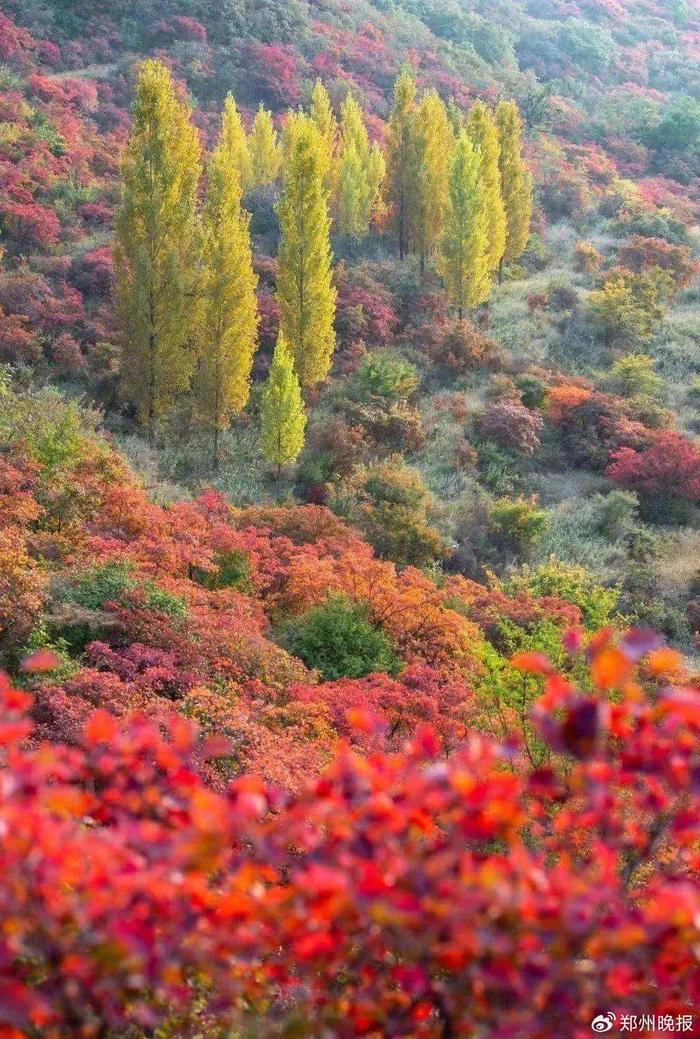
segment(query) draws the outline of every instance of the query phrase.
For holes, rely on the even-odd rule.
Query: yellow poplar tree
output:
[[[332,272],[332,256],[329,237],[328,194],[323,182],[324,170],[324,146],[317,128],[310,119],[296,117],[282,194],[277,208],[281,231],[277,293],[282,331],[295,359],[296,372],[303,386],[313,385],[325,379],[330,369],[335,343],[334,323],[336,298]]]
[[[212,459],[215,469],[219,461],[219,433],[228,427],[232,416],[241,412],[247,403],[250,391],[250,375],[257,342],[258,321],[256,291],[257,278],[254,272],[249,227],[249,215],[241,207],[242,188],[236,148],[237,140],[235,129],[237,115],[233,99],[229,97],[224,106],[220,138],[208,164],[208,186],[202,214],[203,230],[202,318],[200,352],[195,379],[197,410],[212,433]]]
[[[448,117],[454,133],[456,137],[464,128],[464,116],[462,111],[458,106],[453,96],[448,100],[447,109]]]
[[[419,254],[421,271],[425,270],[426,262],[439,246],[442,238],[444,216],[448,193],[448,183],[451,157],[455,138],[445,105],[436,91],[429,91],[422,99],[415,114],[414,129],[416,199],[414,221],[415,246]]]
[[[249,146],[244,126],[233,96],[229,93],[225,102],[225,108],[227,115],[222,131],[226,138],[226,148],[231,160],[239,171],[242,193],[247,192],[253,185],[252,164]]]
[[[251,175],[253,187],[274,182],[278,176],[282,160],[281,150],[271,114],[261,104],[256,115],[248,142],[251,164]]]
[[[278,479],[282,466],[295,461],[303,448],[306,419],[299,380],[295,371],[293,357],[281,331],[277,341],[267,380],[263,390],[261,406],[261,448],[266,459],[277,466]]]
[[[340,158],[337,207],[337,219],[340,232],[357,240],[363,237],[370,231],[364,201],[366,183],[362,163],[356,146],[351,143],[344,147]]]
[[[488,259],[488,221],[484,206],[480,156],[464,131],[458,138],[454,150],[449,179],[449,200],[446,214],[440,267],[446,290],[457,310],[461,321],[465,311],[474,308],[488,298],[491,283]]]
[[[122,391],[152,435],[159,418],[170,409],[177,395],[189,387],[194,361],[193,338],[197,313],[195,304],[199,232],[196,204],[197,188],[201,172],[199,135],[192,124],[190,108],[178,99],[169,71],[160,61],[146,60],[141,67],[133,111],[133,125],[122,163],[123,187],[121,205],[116,219],[114,247],[117,311],[122,330],[124,347],[122,370]]]
[[[415,205],[415,158],[413,145],[416,87],[415,78],[405,69],[397,79],[394,89],[394,104],[390,118],[387,145],[387,172],[385,193],[395,235],[398,242],[400,259],[404,258],[408,252],[411,244],[412,218]]]
[[[314,85],[311,97],[311,106],[310,115],[319,132],[323,145],[324,167],[324,184],[329,191],[333,190],[338,132],[338,124],[333,112],[329,96],[326,89],[319,78]]]
[[[348,95],[341,109],[341,135],[338,168],[338,220],[341,232],[357,239],[364,237],[369,232],[372,216],[377,207],[385,171],[383,155],[376,144],[370,147],[369,140],[360,108],[352,96]]]
[[[500,147],[499,166],[501,174],[501,188],[506,217],[506,236],[505,247],[499,270],[499,281],[502,275],[502,264],[512,262],[521,256],[528,244],[533,206],[533,194],[532,177],[522,157],[522,123],[516,103],[505,101],[499,104],[496,114]]]
[[[466,131],[473,144],[480,152],[484,203],[488,220],[488,258],[490,270],[494,271],[498,269],[505,251],[506,241],[506,214],[501,191],[501,177],[499,165],[500,152],[498,131],[492,114],[483,102],[477,101],[470,109],[466,122]]]

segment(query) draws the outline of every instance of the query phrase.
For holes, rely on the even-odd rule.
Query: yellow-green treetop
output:
[[[522,157],[522,123],[516,103],[505,101],[499,104],[496,114],[500,148],[499,165],[501,176],[501,187],[506,217],[506,238],[503,262],[510,263],[521,256],[528,244],[533,206],[533,194],[532,177]]]
[[[227,138],[225,145],[228,153],[239,172],[241,187],[244,194],[253,186],[252,167],[248,142],[244,126],[233,96],[229,93],[224,102],[224,111],[227,115],[222,128],[222,132]]]
[[[208,187],[203,209],[202,298],[202,318],[195,386],[198,413],[213,434],[213,464],[218,465],[219,432],[229,426],[231,418],[245,407],[250,393],[250,375],[257,342],[257,278],[254,272],[249,227],[249,215],[241,208],[242,188],[238,159],[237,114],[231,98],[224,106],[220,138],[208,164]]]
[[[158,418],[169,410],[178,394],[187,389],[191,381],[194,353],[192,343],[197,316],[196,285],[200,231],[196,207],[197,188],[201,173],[199,136],[191,121],[191,110],[177,95],[168,69],[160,61],[146,60],[141,67],[133,111],[133,126],[122,164],[123,186],[121,205],[116,220],[114,246],[117,311],[123,334],[122,388],[126,399],[133,404],[141,421],[153,432]]]
[[[411,220],[415,205],[414,147],[413,143],[416,89],[415,79],[408,70],[403,70],[397,79],[394,89],[394,104],[390,119],[387,146],[385,193],[394,232],[398,242],[400,258],[404,258],[411,246],[412,228]]]
[[[417,109],[414,122],[414,153],[416,191],[415,210],[413,222],[415,246],[420,258],[421,271],[425,269],[426,260],[438,249],[442,238],[445,208],[447,203],[449,170],[455,138],[445,105],[436,91],[429,91],[422,99]]]
[[[261,448],[266,459],[277,466],[278,478],[282,466],[295,461],[303,448],[306,423],[306,417],[299,380],[296,373],[293,356],[281,331],[277,341],[267,380],[263,389],[261,408]]]
[[[299,108],[295,110],[290,109],[285,112],[283,119],[281,137],[282,166],[284,176],[289,164],[293,149],[294,140],[300,127],[310,124],[318,134],[318,129],[308,113]],[[325,150],[321,147],[321,164],[325,158]]]
[[[282,196],[277,206],[281,232],[277,294],[282,332],[294,356],[297,374],[304,387],[324,380],[330,370],[335,344],[334,320],[335,316],[336,290],[333,284],[332,261],[329,233],[328,194],[323,182],[324,170],[324,145],[317,127],[310,119],[297,117],[291,140],[291,150],[286,169]]]
[[[370,147],[369,141],[361,110],[352,96],[348,95],[341,109],[341,132],[338,168],[338,199],[337,206],[340,231],[359,240],[369,232],[372,216],[379,201],[381,185],[385,171],[383,155],[376,144]]]
[[[281,149],[271,113],[260,105],[254,121],[248,142],[251,164],[252,185],[258,186],[274,182],[278,176],[282,160]]]
[[[484,200],[488,223],[488,256],[490,269],[494,271],[498,269],[505,251],[506,241],[506,216],[501,189],[501,177],[499,165],[500,148],[497,127],[491,112],[483,102],[477,101],[470,109],[466,122],[466,131],[474,146],[479,149],[481,158],[481,172]]]
[[[332,192],[334,186],[335,164],[338,136],[338,124],[332,108],[329,96],[326,89],[320,79],[317,79],[312,92],[310,115],[320,134],[323,144],[323,150],[325,158],[324,182],[327,189]]]
[[[464,128],[464,115],[462,111],[458,106],[454,98],[452,97],[448,100],[447,109],[448,117],[456,138]]]
[[[440,266],[446,289],[461,319],[465,311],[474,308],[488,298],[491,282],[488,258],[488,221],[484,206],[480,156],[464,131],[458,138],[455,146],[449,177],[449,201],[446,213]]]

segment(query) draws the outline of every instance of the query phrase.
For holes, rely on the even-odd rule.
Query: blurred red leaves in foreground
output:
[[[119,1034],[220,1035],[263,1019],[265,1034],[398,1036],[583,1037],[597,1012],[689,1014],[699,991],[700,691],[679,685],[681,661],[651,633],[604,631],[583,647],[578,636],[565,643],[587,666],[585,681],[563,679],[540,654],[521,654],[513,663],[543,677],[532,719],[555,753],[547,767],[528,770],[514,748],[471,734],[446,758],[433,731],[421,727],[399,752],[362,755],[342,746],[325,772],[293,796],[243,775],[219,793],[205,786],[194,759],[202,752],[197,728],[179,715],[159,727],[139,716],[125,722],[99,709],[88,718],[78,747],[36,742],[27,714],[32,698],[2,680],[0,742],[4,768],[0,773],[0,1037],[9,1039]],[[372,716],[356,710],[348,723],[372,730]],[[206,754],[229,752],[226,741],[210,742]],[[41,653],[26,666],[47,667]]]

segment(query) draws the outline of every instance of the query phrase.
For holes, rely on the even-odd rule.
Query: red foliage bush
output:
[[[84,358],[79,344],[73,337],[66,333],[62,333],[51,345],[51,355],[54,362],[59,369],[71,371],[79,370],[84,365]]]
[[[473,322],[464,320],[426,329],[426,350],[433,363],[450,375],[459,375],[475,369],[493,359],[496,353],[496,344],[475,326]]]
[[[640,273],[656,268],[663,270],[672,276],[675,285],[679,288],[685,287],[690,283],[698,268],[690,247],[671,244],[660,238],[650,238],[635,234],[619,249],[618,262],[621,267]]]
[[[614,453],[606,472],[609,477],[622,486],[646,496],[682,497],[695,504],[700,503],[700,453],[692,443],[679,433],[665,430],[657,434],[649,446],[640,450],[624,447]]]
[[[0,307],[0,359],[12,363],[31,364],[36,362],[41,356],[41,348],[35,336],[29,327],[25,318],[14,314],[6,315]]]
[[[540,445],[539,434],[543,425],[543,419],[539,413],[528,408],[518,400],[508,397],[502,397],[488,404],[480,420],[480,427],[483,435],[504,447],[525,454],[533,454]]]
[[[110,226],[113,215],[112,209],[104,204],[94,203],[84,203],[77,208],[77,213],[90,228],[105,228]]]
[[[73,284],[87,297],[105,297],[110,294],[114,280],[114,269],[111,249],[107,245],[89,251],[74,259],[71,264],[69,276]]]
[[[26,59],[37,43],[28,31],[19,27],[8,17],[0,11],[0,60],[7,61],[13,60]]]
[[[620,398],[579,386],[563,385],[550,388],[547,400],[547,412],[558,427],[563,446],[570,457],[601,469],[607,465],[614,454],[624,448],[639,449],[648,444],[653,434],[647,427],[632,417],[629,405]]]
[[[151,35],[153,42],[157,45],[167,45],[179,40],[199,42],[205,42],[207,38],[207,29],[202,23],[191,17],[179,15],[162,19],[152,28]]]
[[[342,345],[352,345],[359,339],[374,346],[388,346],[394,341],[399,319],[392,294],[387,288],[368,276],[360,275],[353,274],[352,279],[346,276],[341,277],[339,286],[337,328]]]
[[[437,736],[423,726],[400,752],[362,756],[342,749],[322,775],[290,799],[252,776],[241,776],[216,793],[199,778],[199,763],[234,750],[221,737],[203,742],[191,722],[173,715],[159,728],[138,717],[122,726],[102,709],[86,717],[77,747],[31,745],[30,697],[2,683],[0,736],[5,762],[0,797],[1,928],[3,936],[2,1023],[8,1037],[82,1035],[137,1026],[155,1031],[176,1014],[223,1029],[263,1023],[267,1035],[281,1034],[299,1014],[342,1037],[363,1034],[468,1035],[477,1029],[497,1038],[559,1034],[563,1014],[573,1037],[589,1035],[591,1020],[600,1012],[689,1016],[700,995],[694,951],[698,941],[698,799],[693,778],[700,764],[700,691],[677,687],[679,660],[646,632],[630,632],[615,645],[606,631],[587,648],[591,676],[585,692],[564,680],[540,654],[521,654],[513,664],[545,680],[532,715],[542,737],[556,753],[551,767],[513,771],[511,748],[471,735],[445,760]],[[352,709],[351,724],[370,736],[386,724],[362,706]],[[644,696],[634,674],[638,660],[659,692]],[[187,983],[194,976],[208,979],[203,988]]]
[[[5,202],[0,211],[0,215],[8,242],[13,252],[19,254],[48,249],[57,243],[60,235],[60,223],[54,211],[35,202],[29,203]]]
[[[276,108],[297,104],[301,97],[301,89],[299,77],[301,57],[293,46],[284,44],[268,44],[254,43],[249,46],[246,70],[253,89],[266,103]]]

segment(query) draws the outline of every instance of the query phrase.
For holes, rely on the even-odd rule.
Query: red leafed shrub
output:
[[[89,80],[78,78],[62,78],[58,80],[37,74],[32,74],[27,79],[27,85],[31,95],[40,98],[45,101],[59,103],[77,111],[83,110],[89,112],[94,109],[97,101],[97,89],[95,84]]]
[[[301,89],[299,76],[301,57],[296,49],[290,45],[276,43],[266,44],[254,43],[248,49],[247,73],[253,89],[264,101],[274,107],[297,104],[301,97]]]
[[[383,725],[373,728],[369,745],[399,748],[403,740],[410,736],[420,724],[429,724],[435,728],[445,749],[450,750],[467,735],[469,719],[473,713],[473,693],[461,679],[446,677],[433,667],[417,664],[406,669],[397,680],[381,673],[360,679],[346,679],[293,689],[290,693],[300,702],[325,704],[329,709],[331,719],[337,731],[347,738],[363,744],[366,739],[358,732],[355,722],[357,712],[363,711],[377,718]]]
[[[204,42],[207,38],[207,32],[205,26],[194,18],[186,16],[174,16],[160,20],[153,28],[151,34],[153,42],[158,45],[166,45],[180,40],[185,41]]]
[[[547,306],[549,299],[548,295],[545,293],[537,293],[535,294],[531,294],[526,297],[527,306],[531,313],[536,314],[542,312]]]
[[[79,344],[72,336],[67,333],[63,333],[51,344],[51,355],[54,362],[59,368],[66,369],[70,371],[74,371],[80,369],[84,363],[84,358]]]
[[[0,359],[13,363],[33,364],[41,357],[41,347],[24,317],[12,314],[6,314],[0,307]]]
[[[651,431],[633,417],[626,402],[617,397],[575,385],[563,385],[550,388],[547,399],[547,412],[551,420],[557,425],[562,445],[569,457],[603,470],[617,451],[627,448],[636,450],[645,446],[651,438]]]
[[[90,228],[103,228],[108,227],[111,223],[113,212],[110,207],[99,203],[84,203],[77,208],[77,213]]]
[[[112,252],[109,246],[103,246],[89,251],[72,261],[69,274],[70,280],[87,297],[98,296],[107,297],[111,291],[114,279],[114,270]]]
[[[338,331],[342,344],[351,345],[358,340],[362,340],[373,345],[388,345],[393,342],[399,319],[395,306],[395,300],[388,289],[368,276],[360,275],[351,280],[345,276],[340,282],[338,301]]]
[[[57,243],[60,233],[60,223],[54,211],[35,202],[26,204],[21,203],[5,202],[0,211],[0,217],[10,246],[14,253],[19,254],[47,249]]]
[[[581,623],[581,610],[569,602],[553,596],[535,596],[524,590],[508,596],[497,584],[487,587],[458,575],[450,579],[445,590],[459,598],[464,606],[466,615],[484,631],[491,642],[498,645],[502,621],[509,621],[527,630],[546,620],[554,622],[563,628],[578,628]]]
[[[543,425],[543,420],[540,414],[528,408],[518,400],[508,397],[503,397],[488,404],[480,420],[481,434],[508,449],[525,454],[533,454],[540,445],[539,434]]]
[[[563,678],[541,653],[521,653],[511,663],[541,685],[531,718],[554,756],[546,769],[514,764],[513,747],[468,734],[447,758],[434,731],[422,725],[401,749],[364,755],[341,748],[323,773],[291,797],[246,774],[215,792],[201,778],[201,764],[236,749],[220,736],[204,740],[192,722],[173,714],[156,725],[140,717],[120,722],[102,709],[76,720],[78,745],[39,744],[26,715],[32,697],[0,681],[0,738],[4,763],[0,797],[0,932],[3,936],[1,1027],[15,1039],[166,1030],[181,1014],[195,1032],[258,1031],[270,1036],[286,1034],[300,1019],[313,1022],[309,1035],[372,1035],[528,1037],[560,1035],[564,1016],[571,1037],[589,1036],[591,1021],[600,1013],[692,1017],[700,995],[695,949],[700,939],[698,770],[700,766],[700,690],[684,685],[682,660],[646,631],[631,631],[616,640],[605,630],[582,650],[576,637],[565,642],[587,674],[581,688]],[[373,716],[372,703],[394,698],[378,681],[378,695],[350,696],[349,726],[363,739],[382,738],[392,714]],[[416,674],[413,692],[433,697],[432,678]],[[45,652],[27,663],[30,668],[51,666]]]
[[[36,42],[28,31],[17,26],[5,15],[0,12],[0,60],[4,61],[22,59],[28,57],[27,53],[34,49]]]
[[[676,286],[680,288],[686,287],[691,281],[698,268],[690,247],[671,244],[660,238],[649,238],[636,234],[620,248],[618,255],[619,266],[641,273],[658,268],[670,274]]]
[[[444,371],[446,375],[462,374],[478,368],[493,358],[496,347],[494,341],[484,335],[473,322],[464,320],[457,322],[451,322],[445,326],[429,327],[425,331],[427,352],[432,362]]]
[[[608,476],[624,487],[648,497],[659,495],[667,497],[682,497],[694,503],[700,503],[700,452],[690,441],[677,432],[662,432],[656,435],[652,443],[644,449],[622,448],[613,454],[611,463],[606,470]]]
[[[570,414],[591,398],[593,390],[575,385],[561,385],[550,388],[547,397],[547,413],[554,422],[558,424],[566,420]]]
[[[279,306],[272,291],[262,287],[258,292],[259,336],[261,345],[271,351],[275,343],[279,326]]]
[[[47,40],[40,40],[36,42],[36,51],[43,65],[51,65],[55,66],[59,64],[61,60],[61,48],[56,44]]]

